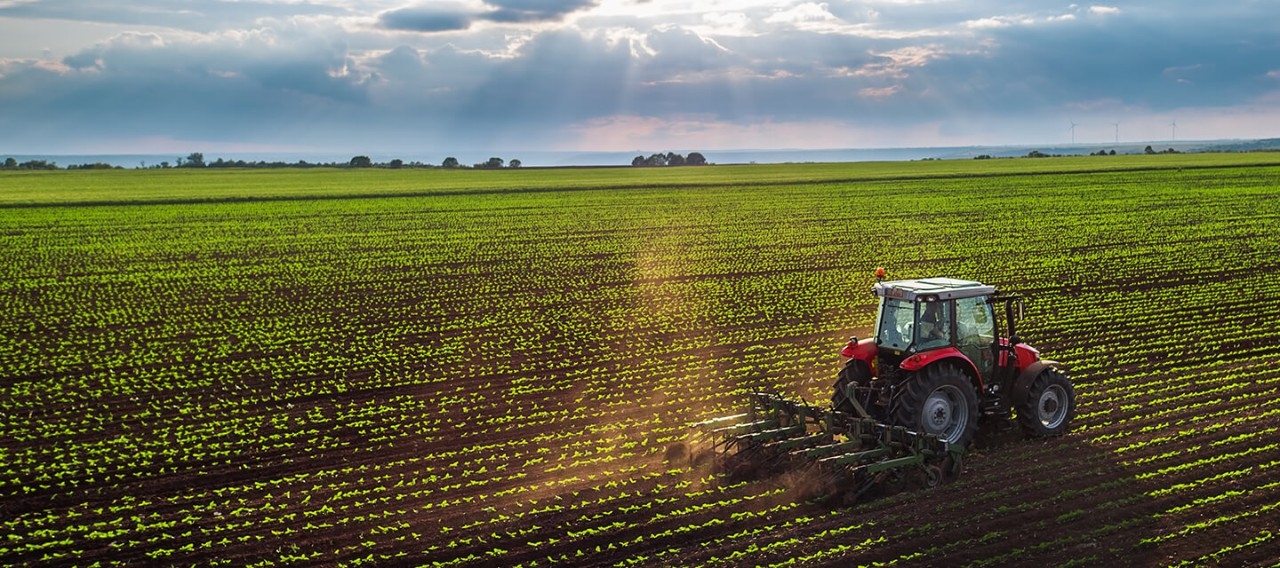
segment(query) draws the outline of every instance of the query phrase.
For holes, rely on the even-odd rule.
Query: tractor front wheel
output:
[[[976,391],[969,378],[959,367],[949,363],[936,363],[916,373],[905,381],[897,398],[893,415],[893,423],[917,432],[935,435],[955,445],[966,449],[978,430],[978,407]]]
[[[1018,403],[1017,410],[1018,419],[1024,431],[1031,437],[1044,438],[1061,436],[1068,431],[1076,410],[1073,387],[1068,377],[1056,368],[1046,367],[1031,383],[1026,398]]]

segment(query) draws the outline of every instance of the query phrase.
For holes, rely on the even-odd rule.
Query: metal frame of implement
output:
[[[886,425],[873,419],[856,401],[852,401],[859,416],[786,399],[777,393],[753,392],[750,412],[710,420],[696,424],[712,437],[716,448],[724,453],[742,456],[749,460],[776,464],[797,461],[813,463],[837,476],[846,475],[854,482],[857,497],[883,478],[883,474],[904,468],[917,467],[925,472],[928,486],[936,484],[944,473],[951,476],[958,475],[964,448],[952,445],[935,435],[915,432],[901,426]],[[948,472],[942,469],[949,461]]]

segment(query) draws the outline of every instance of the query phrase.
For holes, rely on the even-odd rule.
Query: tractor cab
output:
[[[977,282],[947,278],[877,282],[872,291],[879,301],[874,340],[880,358],[895,364],[910,356],[933,350],[952,349],[959,351],[973,365],[978,377],[990,377],[994,371],[995,353],[993,346],[999,336],[993,303],[997,293],[995,287]]]
[[[994,287],[976,282],[943,278],[876,283],[872,293],[880,299],[877,321],[876,344],[881,348],[905,352],[910,351],[916,352],[964,342],[980,342],[984,336],[988,347],[995,336],[993,310],[988,300],[996,291]]]

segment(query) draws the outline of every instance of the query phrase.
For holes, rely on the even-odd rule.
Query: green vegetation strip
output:
[[[660,562],[752,564],[829,563],[868,555],[909,564],[980,546],[998,561],[1064,561],[1063,551],[1097,539],[1096,561],[1116,560],[1125,529],[1151,531],[1152,514],[1066,503],[1081,497],[1139,507],[1154,499],[1178,527],[1142,537],[1186,547],[1187,560],[1247,555],[1275,540],[1252,523],[1275,516],[1273,506],[1221,512],[1244,496],[1267,497],[1277,443],[1274,396],[1280,335],[1259,323],[1280,313],[1280,156],[1242,154],[650,169],[155,171],[4,172],[0,184],[0,501],[5,503],[0,563],[193,564],[224,557],[243,565],[398,563],[425,565]],[[741,411],[743,393],[762,388],[825,401],[848,334],[865,332],[874,313],[866,287],[880,264],[896,278],[942,275],[979,279],[1029,296],[1020,334],[1073,374],[1082,410],[1078,429],[1062,441],[1010,445],[971,454],[961,481],[920,495],[902,494],[851,509],[820,512],[762,480],[736,485],[690,465],[685,427],[693,421]],[[1084,525],[1095,512],[1107,514],[1107,526],[1035,542],[1004,528],[939,542],[976,519],[993,524],[1012,514],[1029,526]],[[1239,539],[1196,546],[1194,537],[1209,532]]]
[[[0,207],[24,206],[153,203],[185,203],[303,199],[358,199],[374,197],[543,192],[590,189],[684,188],[836,183],[885,180],[938,179],[974,177],[1072,174],[1126,171],[1262,166],[1280,164],[1280,153],[1244,153],[1095,157],[1066,157],[1043,160],[1022,159],[925,161],[907,164],[892,162],[741,165],[675,168],[525,168],[516,170],[382,169],[272,169],[57,171],[0,171]]]

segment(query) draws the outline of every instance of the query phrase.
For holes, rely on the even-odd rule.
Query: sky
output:
[[[633,151],[638,154],[743,149],[795,149],[1052,144],[1280,137],[1280,1],[1142,0],[1084,4],[1023,0],[732,1],[728,0],[0,0],[0,152],[61,154],[195,152],[405,152],[404,159],[457,151]]]

